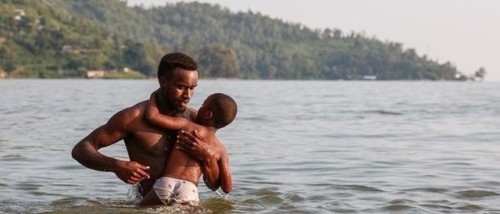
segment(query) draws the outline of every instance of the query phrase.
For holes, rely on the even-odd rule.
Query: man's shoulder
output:
[[[147,104],[147,101],[143,101],[129,107],[127,107],[117,112],[113,117],[114,118],[121,120],[132,120],[142,116],[144,114],[145,108]]]

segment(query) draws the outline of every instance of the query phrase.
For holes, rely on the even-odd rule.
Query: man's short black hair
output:
[[[178,68],[181,68],[186,70],[190,70],[194,71],[197,70],[198,66],[197,62],[194,59],[187,55],[183,53],[177,52],[172,52],[174,53],[169,53],[163,56],[161,60],[160,61],[157,73],[158,78],[160,77],[164,77],[168,79],[170,78],[172,73]]]

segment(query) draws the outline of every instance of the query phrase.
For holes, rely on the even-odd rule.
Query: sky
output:
[[[404,48],[412,48],[421,56],[425,55],[429,58],[442,63],[449,62],[456,66],[458,70],[467,75],[471,75],[482,66],[487,70],[485,81],[500,81],[500,0],[197,0],[205,3],[218,4],[235,12],[241,11],[246,12],[250,10],[256,12],[291,23],[299,23],[314,29],[338,29],[345,33],[355,32],[362,33],[368,37],[375,37],[383,41],[398,42],[402,44]],[[167,3],[188,2],[193,1],[167,0],[126,0],[131,5],[143,5],[147,7],[153,5],[162,6]]]

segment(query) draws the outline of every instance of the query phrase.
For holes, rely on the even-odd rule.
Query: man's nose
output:
[[[193,94],[193,90],[191,89],[186,89],[183,94],[183,96],[187,98],[191,98]]]

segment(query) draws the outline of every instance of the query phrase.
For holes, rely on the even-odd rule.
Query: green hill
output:
[[[447,63],[442,64],[419,55],[412,49],[404,49],[403,44],[381,41],[375,38],[369,38],[359,33],[345,33],[338,29],[311,29],[298,23],[289,23],[254,12],[234,13],[220,6],[200,3],[180,3],[151,8],[127,7],[126,3],[118,0],[88,0],[84,1],[70,0],[3,0],[0,4],[0,69],[10,77],[52,78],[73,77],[84,77],[87,70],[119,71],[126,67],[139,72],[146,76],[155,76],[158,61],[165,52],[182,51],[194,56],[200,63],[199,73],[202,78],[286,79],[364,79],[395,80],[455,80],[458,72],[454,65]]]

